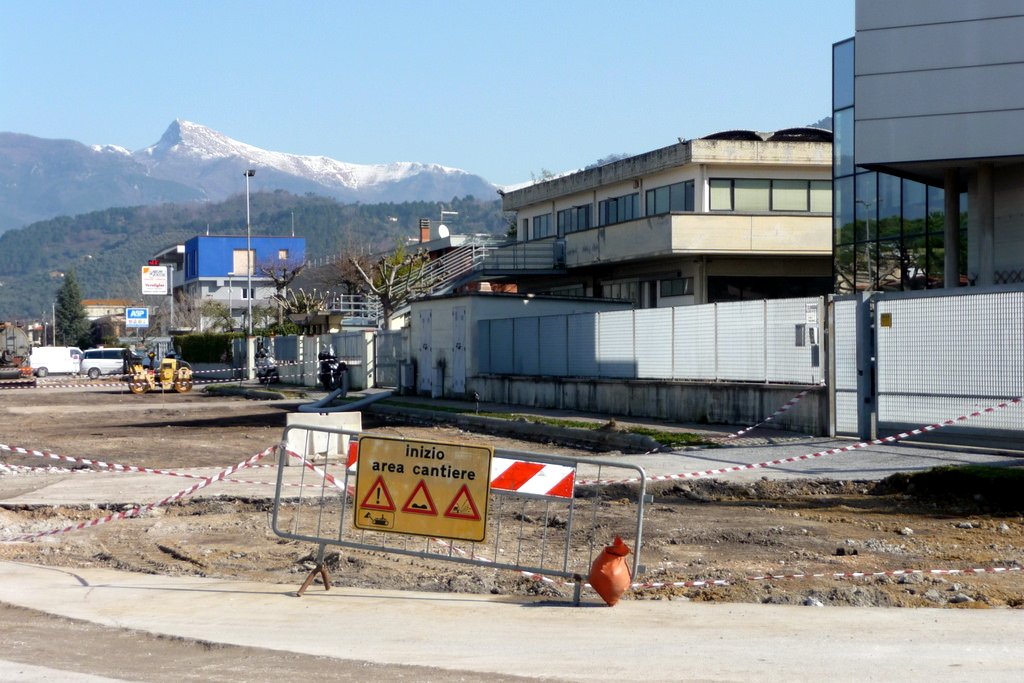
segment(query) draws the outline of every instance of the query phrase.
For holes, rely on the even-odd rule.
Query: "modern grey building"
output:
[[[1024,3],[1013,0],[966,2],[959,0],[857,0],[855,38],[834,45],[834,269],[837,293],[1024,283],[1024,39]]]

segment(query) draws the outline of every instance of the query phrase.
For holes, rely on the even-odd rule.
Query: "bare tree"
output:
[[[429,255],[424,248],[410,253],[404,244],[399,243],[394,252],[380,256],[368,269],[354,257],[350,257],[349,262],[359,274],[364,284],[380,301],[382,312],[380,324],[384,327],[388,327],[395,312],[405,304],[429,291],[428,274]]]
[[[282,298],[288,287],[305,268],[307,264],[291,259],[268,259],[256,264],[257,273],[272,280],[274,284],[275,292],[271,299],[278,300]],[[283,311],[279,306],[277,314],[277,321],[279,325],[282,321]]]

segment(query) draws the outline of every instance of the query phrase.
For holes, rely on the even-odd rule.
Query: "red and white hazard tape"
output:
[[[60,460],[106,469],[75,469],[56,467],[33,467],[0,463],[0,469],[12,471],[22,471],[48,473],[73,474],[97,474],[127,472],[152,474],[193,479],[207,479],[205,475],[175,472],[103,462],[40,451],[0,444],[0,451],[7,451],[19,454]],[[227,483],[274,486],[277,482],[231,479],[222,479]],[[283,486],[296,487],[304,487],[316,488],[316,484],[302,484],[285,482]],[[278,466],[274,465],[250,465],[251,468],[270,467]]]
[[[705,441],[727,441],[738,437],[763,425],[788,411],[810,392],[810,390],[803,390],[796,395],[774,413],[763,420],[755,424],[728,435],[722,437],[716,436],[707,436],[703,437]],[[671,451],[673,447],[680,445],[685,445],[684,441],[674,444],[666,444],[645,453],[650,454]]]
[[[775,575],[771,574],[747,577],[740,579],[699,580],[679,582],[649,582],[632,584],[631,588],[636,589],[675,587],[694,587],[736,585],[742,582],[764,581],[780,579],[829,578],[865,578],[887,576],[918,575],[955,575],[978,574],[993,574],[1019,572],[1024,571],[1024,567],[998,567],[994,568],[912,570],[896,570],[873,572],[849,572]]]
[[[170,503],[190,495],[215,482],[224,480],[229,475],[252,464],[274,451],[276,447],[272,446],[244,461],[222,471],[211,477],[207,477],[189,488],[178,492],[159,501],[101,518],[54,530],[10,538],[1,538],[0,542],[19,542],[97,526],[112,521],[134,516],[147,511]]]
[[[729,439],[738,437],[766,423],[783,414],[789,410],[808,394],[810,390],[803,390],[791,399],[774,413],[760,422],[754,425],[728,435],[724,438]]]
[[[675,480],[711,476],[796,462],[887,443],[892,443],[902,439],[947,427],[1022,402],[1024,398],[1018,397],[1003,403],[953,419],[883,438],[810,454],[763,462],[717,469],[688,473],[647,477],[645,481],[656,481]],[[641,481],[640,477],[621,480],[597,480],[576,482],[579,486],[636,483]]]

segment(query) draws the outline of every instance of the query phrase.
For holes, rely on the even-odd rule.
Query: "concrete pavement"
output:
[[[591,603],[583,606],[476,595],[314,588],[298,599],[292,586],[125,573],[106,569],[66,570],[0,562],[0,601],[99,624],[171,636],[302,653],[352,661],[422,665],[467,673],[470,679],[493,672],[573,681],[784,680],[888,680],[917,681],[1020,680],[1024,675],[1024,610],[932,610],[771,606],[694,603],[679,601],[625,601],[612,608]]]

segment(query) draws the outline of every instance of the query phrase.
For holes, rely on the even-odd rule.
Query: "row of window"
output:
[[[831,181],[820,180],[718,179],[710,179],[710,207],[712,211],[759,211],[828,212],[832,211]],[[645,194],[645,215],[650,216],[695,210],[694,181],[690,180],[647,190]],[[632,193],[627,195],[601,200],[598,204],[597,226],[607,226],[640,218],[640,193]],[[559,211],[557,215],[557,234],[562,235],[594,228],[591,205],[582,205]],[[533,231],[527,235],[530,240],[556,235],[550,214],[533,217]],[[530,226],[524,218],[524,231]]]
[[[710,210],[715,211],[738,211],[761,212],[779,211],[794,212],[814,212],[827,213],[832,211],[831,181],[822,180],[738,179],[713,179],[709,180],[710,198]]]

